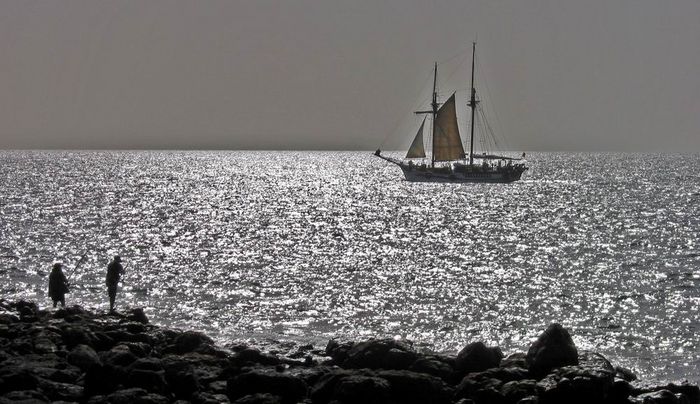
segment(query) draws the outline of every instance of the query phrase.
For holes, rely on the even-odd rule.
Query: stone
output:
[[[255,363],[267,366],[274,366],[280,364],[280,360],[275,356],[263,353],[259,350],[254,348],[245,348],[237,353],[234,358],[238,361],[244,363],[248,362]]]
[[[233,401],[246,395],[260,393],[268,393],[282,397],[283,402],[295,403],[302,398],[306,396],[308,387],[304,381],[285,373],[280,373],[275,371],[261,370],[256,370],[258,369],[235,376],[227,381],[227,395]]]
[[[646,393],[636,396],[636,398],[645,404],[680,404],[680,401],[673,392],[663,389],[655,391]]]
[[[457,356],[455,365],[457,370],[463,375],[464,374],[475,372],[479,372],[488,369],[498,367],[503,356],[502,351],[497,347],[488,347],[482,342],[475,342],[469,344],[461,350]]]
[[[232,404],[281,404],[282,402],[280,397],[275,395],[267,394],[254,394],[252,395],[247,395],[236,400]]]
[[[537,385],[537,381],[533,379],[526,379],[524,380],[510,381],[501,386],[500,392],[508,403],[516,403],[527,397],[539,395],[539,389]]]
[[[87,371],[89,369],[94,366],[101,366],[102,362],[96,352],[89,346],[83,344],[79,344],[68,354],[67,359],[68,363],[78,367],[83,371]]]
[[[333,394],[333,399],[343,403],[384,403],[389,401],[391,386],[385,379],[377,377],[358,375],[350,375],[340,379],[336,385]]]
[[[149,320],[144,311],[142,308],[134,308],[127,313],[127,318],[128,320],[137,322],[143,324],[148,324]]]
[[[372,339],[355,344],[347,353],[347,359],[343,362],[341,366],[346,368],[391,369],[406,369],[416,360],[418,356],[411,346],[405,342],[392,339]]]
[[[447,362],[436,357],[420,357],[410,366],[408,370],[415,372],[427,374],[441,378],[442,380],[450,382],[454,376],[454,368]]]
[[[530,372],[536,377],[541,377],[545,375],[552,369],[566,366],[578,364],[578,351],[568,331],[559,324],[554,323],[547,328],[530,347],[527,353],[526,360]]]
[[[108,364],[114,366],[127,366],[134,362],[138,359],[131,351],[128,346],[122,345],[117,345],[110,350],[105,352],[100,353],[100,358],[104,364]]]
[[[139,387],[154,393],[166,394],[170,391],[164,375],[165,371],[156,371],[150,370],[136,369],[129,372],[125,381],[125,385],[129,387]]]
[[[446,403],[450,403],[454,390],[438,377],[404,370],[383,370],[376,372],[376,376],[388,381],[391,388],[391,398],[398,402],[410,404],[435,403],[435,404]]]
[[[183,354],[189,352],[193,351],[203,344],[213,344],[213,340],[204,334],[200,332],[190,331],[186,331],[176,337],[174,343],[177,353]]]

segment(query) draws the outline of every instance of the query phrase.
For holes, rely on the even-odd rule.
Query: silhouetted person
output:
[[[117,254],[109,264],[107,269],[106,284],[108,289],[108,293],[110,302],[110,311],[114,311],[115,302],[118,284],[121,276],[124,272],[123,266],[121,264],[121,258]]]
[[[54,309],[59,301],[62,307],[65,307],[65,295],[68,291],[68,283],[66,278],[62,270],[62,264],[58,263],[55,263],[50,274],[49,279],[49,284],[48,293],[51,298],[53,302]]]

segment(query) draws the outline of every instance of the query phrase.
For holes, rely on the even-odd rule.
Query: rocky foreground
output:
[[[305,403],[496,403],[700,403],[700,389],[687,383],[658,386],[642,384],[629,370],[614,367],[600,354],[578,351],[566,330],[556,324],[551,325],[525,353],[516,353],[504,358],[500,349],[477,342],[469,344],[456,356],[417,353],[408,342],[389,339],[373,339],[362,342],[329,342],[325,350],[316,350],[311,346],[302,347],[290,355],[280,356],[262,352],[253,347],[237,346],[228,349],[218,348],[208,336],[197,332],[172,330],[150,325],[141,308],[114,314],[88,312],[78,306],[53,311],[39,310],[34,303],[0,301],[0,403],[76,402],[81,403],[238,403],[242,404]]]

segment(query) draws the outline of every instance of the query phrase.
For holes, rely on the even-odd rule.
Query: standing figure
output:
[[[124,272],[123,266],[121,264],[121,259],[117,254],[109,264],[107,268],[106,285],[107,285],[110,304],[110,311],[114,311],[115,302],[118,283],[121,276]]]
[[[53,308],[57,307],[57,303],[60,302],[62,307],[65,307],[65,294],[68,293],[68,282],[62,270],[62,263],[55,263],[49,276],[49,283],[48,294],[53,302]]]

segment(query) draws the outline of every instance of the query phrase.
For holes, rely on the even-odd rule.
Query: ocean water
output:
[[[476,339],[501,346],[506,352],[522,350],[552,321],[568,326],[579,348],[602,352],[615,363],[632,368],[644,377],[660,380],[700,379],[700,339],[698,316],[700,305],[700,154],[585,154],[535,153],[528,156],[531,169],[524,180],[511,184],[421,184],[404,182],[399,169],[365,152],[86,152],[0,151],[0,296],[9,299],[32,299],[48,307],[47,278],[53,261],[65,262],[69,275],[81,255],[86,254],[86,262],[71,275],[72,290],[67,302],[105,310],[108,306],[104,282],[107,261],[117,252],[123,257],[127,272],[118,300],[120,306],[143,306],[154,323],[203,330],[223,342],[238,340],[324,344],[331,337],[358,339],[375,335],[411,339],[418,348],[453,353]]]

